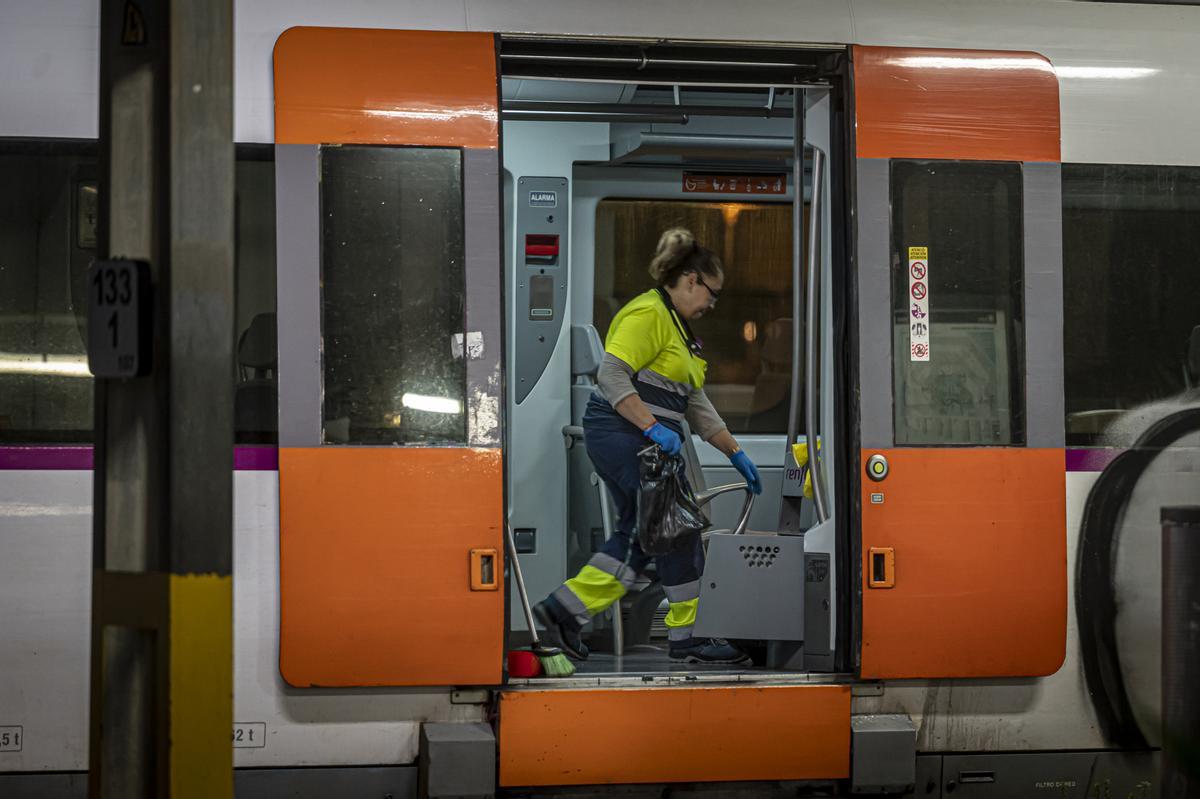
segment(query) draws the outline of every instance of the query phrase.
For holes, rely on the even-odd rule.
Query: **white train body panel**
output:
[[[317,0],[263,0],[235,5],[235,140],[242,142],[273,141],[271,53],[277,36],[290,27],[305,25],[383,28],[457,30],[831,44],[851,44],[1037,51],[1060,70],[1062,162],[1195,165],[1200,159],[1190,132],[1200,128],[1200,104],[1188,100],[1200,95],[1200,54],[1194,46],[1198,10],[1188,7],[1033,0],[1000,3],[851,0],[840,2],[749,2],[736,6],[709,2],[703,10],[683,0],[609,3],[600,11],[588,3],[469,0],[460,6],[428,0],[384,4],[355,0],[332,4]],[[0,10],[0,60],[7,78],[0,88],[0,136],[95,138],[98,128],[98,10],[94,3],[70,0],[54,4],[9,4]]]
[[[92,547],[92,473],[79,471],[0,471],[0,726],[21,726],[24,740],[20,752],[0,752],[0,771],[49,770],[76,770],[87,767]]]
[[[0,726],[21,726],[26,740],[21,752],[0,752],[0,771],[74,771],[87,769],[92,525],[90,471],[0,471],[0,651]],[[435,689],[349,690],[295,690],[285,685],[278,670],[278,477],[275,471],[241,471],[234,474],[235,719],[241,724],[265,724],[265,745],[253,747],[248,739],[234,751],[236,767],[385,764],[414,762],[416,754],[421,721],[482,721],[482,706],[452,704],[450,691]]]

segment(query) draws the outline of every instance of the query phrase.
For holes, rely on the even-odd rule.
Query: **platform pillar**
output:
[[[100,28],[100,177],[98,258],[141,260],[150,266],[151,365],[145,376],[96,380],[89,794],[93,797],[232,797],[232,602],[233,284],[232,0],[102,0]]]
[[[1200,796],[1200,506],[1162,507],[1162,679],[1164,775],[1162,796],[1166,799],[1189,799]]]

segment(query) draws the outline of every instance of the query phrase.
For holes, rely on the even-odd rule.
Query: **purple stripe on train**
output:
[[[1125,450],[1114,448],[1081,448],[1079,449],[1067,449],[1065,453],[1066,457],[1065,464],[1067,472],[1101,472],[1117,457]]]
[[[91,470],[93,466],[93,449],[89,446],[9,446],[0,448],[0,470]],[[278,451],[274,446],[239,446],[234,448],[234,469],[242,471],[278,470]]]
[[[278,449],[273,446],[236,446],[234,452],[235,470],[255,471],[259,470],[274,471],[278,470]]]
[[[0,470],[91,470],[93,466],[93,451],[91,446],[13,446],[0,448]]]
[[[89,470],[93,468],[93,449],[88,446],[12,446],[0,448],[0,470]],[[1069,472],[1101,471],[1119,455],[1123,449],[1066,449],[1065,454],[1065,469]],[[275,446],[239,446],[234,448],[234,469],[241,471],[278,470],[278,452]]]

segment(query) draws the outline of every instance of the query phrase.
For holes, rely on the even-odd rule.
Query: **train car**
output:
[[[235,504],[235,759],[238,796],[416,794],[419,756],[462,731],[462,784],[533,794],[582,786],[717,784],[744,790],[911,792],[921,796],[1154,796],[1160,735],[1159,508],[1200,497],[1196,452],[1200,373],[1199,159],[1188,132],[1200,124],[1196,8],[1069,2],[946,5],[923,0],[737,4],[374,3],[236,3],[237,321]],[[81,795],[88,758],[92,388],[84,353],[84,274],[96,248],[98,12],[85,2],[0,10],[7,80],[0,101],[0,587],[0,794]],[[700,324],[712,402],[762,472],[765,492],[753,498],[718,451],[694,435],[685,453],[693,484],[713,494],[698,623],[705,633],[746,642],[755,663],[737,668],[670,663],[664,653],[663,590],[651,571],[585,629],[593,653],[570,679],[512,678],[505,657],[530,639],[506,569],[507,527],[535,601],[576,571],[614,531],[609,500],[579,442],[579,424],[614,312],[651,283],[644,270],[663,229],[688,226],[728,265],[720,303]],[[812,443],[808,469],[788,445]]]

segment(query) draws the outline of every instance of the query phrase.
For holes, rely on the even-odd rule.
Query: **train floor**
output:
[[[663,676],[702,673],[707,674],[738,674],[762,672],[767,670],[748,666],[717,664],[686,663],[669,659],[666,647],[653,644],[642,644],[629,647],[620,658],[611,652],[592,652],[586,661],[576,663],[578,674],[592,676],[627,676],[632,675]]]

